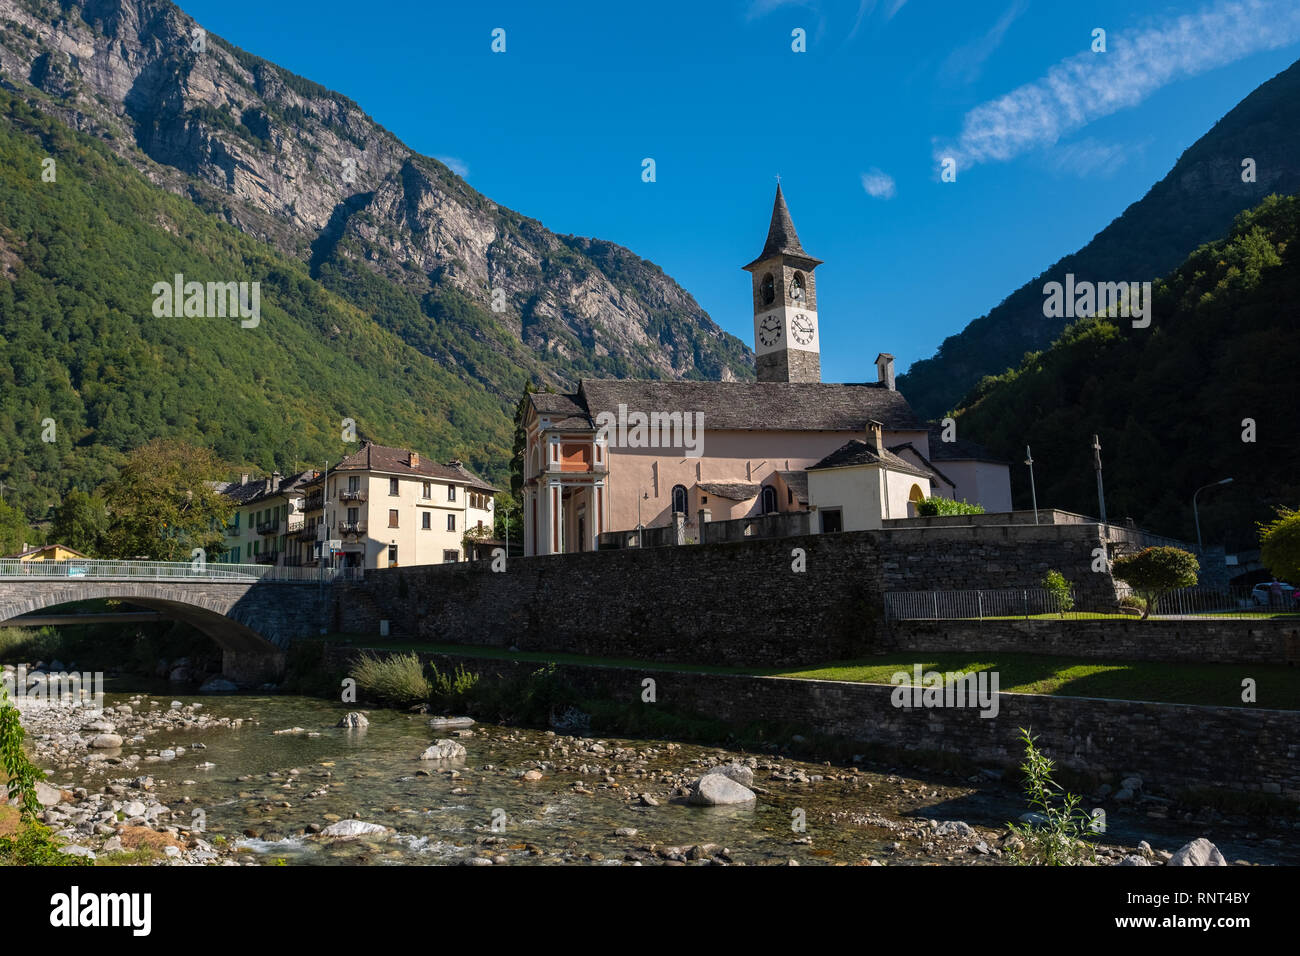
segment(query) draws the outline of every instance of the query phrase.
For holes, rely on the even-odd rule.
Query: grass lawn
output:
[[[1057,656],[1003,653],[894,654],[804,668],[747,668],[650,662],[628,658],[597,657],[537,651],[520,651],[439,643],[371,640],[359,635],[330,635],[320,639],[336,643],[347,639],[358,647],[469,656],[490,659],[633,668],[645,671],[674,671],[765,676],[889,684],[894,673],[902,671],[910,675],[917,662],[926,670],[949,672],[995,670],[999,673],[999,690],[1003,692],[1293,710],[1300,709],[1300,669],[1280,664],[1208,664],[1086,660]],[[1245,705],[1241,699],[1241,680],[1247,676],[1257,681],[1257,703]]]

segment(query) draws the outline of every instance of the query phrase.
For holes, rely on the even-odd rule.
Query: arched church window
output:
[[[761,502],[761,509],[763,514],[772,514],[777,512],[777,494],[775,488],[769,484],[762,487]]]
[[[800,302],[804,300],[804,278],[801,272],[795,272],[790,284],[790,296],[793,301]]]
[[[672,511],[675,513],[687,513],[687,493],[686,489],[683,485],[677,484],[672,489]]]
[[[763,305],[771,304],[775,298],[775,291],[774,278],[770,272],[763,277],[760,287],[760,292]]]

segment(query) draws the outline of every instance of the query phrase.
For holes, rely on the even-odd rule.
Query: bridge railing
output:
[[[364,569],[352,568],[280,567],[256,564],[239,564],[145,561],[81,560],[72,559],[55,561],[23,561],[16,559],[0,559],[0,579],[37,580],[72,580],[95,579],[168,581],[279,582],[315,583],[319,581],[360,580]]]

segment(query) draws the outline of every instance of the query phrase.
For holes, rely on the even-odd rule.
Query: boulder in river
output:
[[[442,716],[430,719],[429,724],[432,729],[438,730],[469,727],[475,724],[474,720],[468,716],[454,717]]]
[[[1198,838],[1185,845],[1173,854],[1166,865],[1171,866],[1228,866],[1226,860],[1216,846],[1206,838]]]
[[[342,716],[335,727],[346,728],[362,728],[367,727],[369,723],[368,719],[364,714],[357,712],[350,712]]]
[[[426,749],[419,759],[424,760],[446,760],[462,758],[466,756],[466,750],[463,745],[449,739],[440,739]]]
[[[88,746],[98,749],[116,749],[122,746],[122,737],[114,733],[104,733],[96,735],[90,742]]]
[[[348,819],[331,824],[320,831],[320,836],[342,839],[356,839],[364,836],[372,838],[389,832],[389,828],[376,824],[354,819]]]
[[[744,787],[751,787],[754,782],[754,775],[751,768],[737,763],[715,765],[707,770],[705,774],[722,774]]]
[[[692,786],[687,802],[699,806],[719,806],[747,804],[756,801],[755,793],[723,773],[709,772],[697,780]]]

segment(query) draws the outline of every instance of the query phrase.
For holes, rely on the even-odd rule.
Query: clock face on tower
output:
[[[801,345],[808,345],[813,341],[815,333],[815,322],[811,317],[803,313],[796,313],[791,320],[791,335],[794,341]]]
[[[774,315],[768,315],[760,324],[758,330],[758,339],[763,346],[770,347],[776,344],[781,339],[783,331],[781,319]]]

